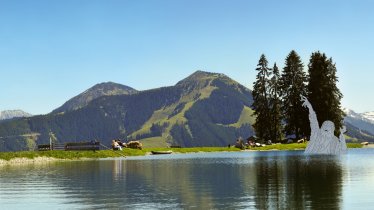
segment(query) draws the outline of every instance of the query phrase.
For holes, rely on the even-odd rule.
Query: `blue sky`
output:
[[[188,0],[118,0],[54,0],[0,0],[0,110],[21,109],[34,114],[45,114],[56,108],[72,97],[82,92],[97,83],[111,81],[127,85],[140,90],[172,85],[198,70],[223,73],[251,88],[255,78],[255,68],[260,56],[263,52],[271,63],[276,62],[281,69],[284,64],[284,59],[291,50],[296,50],[302,58],[306,71],[311,53],[318,50],[325,53],[336,62],[340,82],[338,86],[344,95],[342,105],[358,112],[374,111],[373,83],[374,75],[374,17],[373,13],[374,1],[315,0],[307,1],[225,0]]]

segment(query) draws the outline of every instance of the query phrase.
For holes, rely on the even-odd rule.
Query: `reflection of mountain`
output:
[[[188,209],[192,208],[205,209],[241,209],[245,208],[260,209],[339,209],[342,193],[342,171],[339,160],[332,156],[304,156],[302,151],[286,152],[254,152],[197,154],[161,157],[142,157],[141,160],[123,159],[88,161],[59,162],[42,165],[31,165],[19,167],[0,168],[0,184],[7,194],[14,195],[23,192],[22,196],[33,198],[35,191],[39,192],[38,196],[46,197],[49,195],[54,196],[51,205],[56,206],[57,201],[59,208],[106,209],[134,209],[145,208]],[[0,200],[5,196],[0,190]]]
[[[287,156],[279,155],[279,152],[258,153],[250,156],[245,159],[238,159],[229,156],[225,157],[225,153],[214,159],[201,159],[145,160],[138,161],[134,160],[125,160],[103,161],[79,164],[73,164],[64,169],[63,180],[71,180],[62,184],[72,191],[84,188],[88,194],[80,198],[84,203],[97,205],[105,200],[107,204],[106,208],[112,208],[111,203],[119,203],[130,208],[137,208],[141,204],[154,207],[187,208],[213,209],[250,207],[260,209],[301,209],[307,207],[313,209],[320,209],[326,207],[330,209],[339,209],[341,193],[342,172],[339,164],[334,157],[329,157]],[[75,179],[79,180],[86,176],[88,182],[82,181],[75,183]],[[91,186],[87,183],[98,183]]]
[[[55,183],[51,183],[59,188],[63,187],[66,192],[69,192],[69,197],[74,198],[71,202],[88,208],[94,206],[106,209],[118,209],[127,208],[131,209],[148,208],[166,208],[170,209],[181,208],[188,208],[192,206],[197,206],[204,209],[211,209],[213,201],[208,191],[204,190],[204,186],[198,185],[190,177],[197,173],[197,167],[201,169],[201,166],[190,164],[183,164],[179,168],[177,162],[164,160],[155,164],[154,161],[147,161],[117,160],[108,161],[99,161],[77,162],[62,164],[58,168],[61,173]],[[206,176],[201,182],[205,182],[210,177]]]

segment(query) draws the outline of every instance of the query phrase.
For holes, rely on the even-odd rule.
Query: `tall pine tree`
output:
[[[286,135],[294,135],[298,139],[305,136],[309,136],[310,130],[307,110],[303,107],[300,98],[301,95],[306,96],[307,92],[306,81],[307,83],[307,78],[305,73],[303,70],[303,65],[299,56],[293,49],[287,57],[285,61],[285,65],[284,70],[281,76],[281,91],[283,100],[282,103],[282,110],[285,122],[285,131]]]
[[[326,55],[319,52],[316,52],[311,55],[308,72],[309,72],[309,82],[307,87],[308,91],[308,98],[312,105],[317,115],[318,121],[320,125],[325,121],[328,120],[332,121],[335,125],[335,134],[338,135],[340,131],[339,130],[342,126],[342,122],[344,117],[344,113],[341,108],[341,100],[343,96],[339,89],[337,88],[336,84],[338,81],[336,74],[336,67],[331,57],[328,59]]]
[[[256,120],[253,126],[255,130],[257,137],[263,141],[271,139],[270,131],[271,123],[270,116],[270,112],[268,100],[268,77],[270,73],[270,69],[268,67],[268,62],[264,54],[262,54],[259,61],[257,65],[256,71],[258,71],[254,85],[252,93],[254,102],[252,106],[254,110],[254,115],[256,116]]]
[[[280,94],[281,96],[280,89],[280,75],[279,70],[275,62],[273,69],[272,67],[271,76],[272,76],[269,82],[269,103],[270,109],[271,129],[271,139],[276,142],[280,142],[282,139],[282,125],[281,120],[282,122],[281,111],[281,105]]]

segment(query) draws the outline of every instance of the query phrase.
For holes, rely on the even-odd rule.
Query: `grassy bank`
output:
[[[362,144],[358,143],[347,143],[347,147],[350,148],[361,148],[364,146]]]
[[[152,151],[161,151],[170,150],[177,153],[205,152],[212,152],[235,151],[239,151],[241,150],[233,147],[230,148],[226,147],[193,147],[189,148],[146,148],[142,150],[134,149],[123,149],[122,151],[102,150],[94,152],[92,151],[34,151],[8,152],[0,152],[0,159],[5,160],[9,160],[19,158],[26,158],[33,159],[39,157],[46,157],[60,159],[69,159],[92,158],[105,158],[112,157],[135,156],[140,156],[148,154]],[[262,147],[249,148],[251,150],[290,150],[305,149],[306,144],[277,144],[273,145],[269,145]],[[347,143],[348,148],[360,148],[363,146],[358,143]]]
[[[214,152],[233,151],[241,151],[240,149],[233,147],[227,148],[229,147],[192,147],[188,148],[145,148],[144,150],[148,152],[155,151],[165,151],[170,150],[174,152],[181,153],[185,153],[204,152]]]
[[[69,159],[92,158],[101,158],[114,157],[131,156],[135,156],[144,155],[147,153],[143,150],[129,149],[125,149],[122,151],[103,150],[92,152],[94,151],[31,151],[9,152],[0,152],[0,159],[7,160],[18,158],[26,158],[33,159],[39,157],[49,157],[59,159]]]
[[[143,150],[135,149],[129,149],[125,148],[121,151],[106,150],[94,151],[96,152],[90,151],[31,151],[9,152],[0,152],[0,159],[7,160],[18,158],[26,158],[33,159],[39,157],[47,157],[59,159],[69,159],[92,158],[108,158],[112,157],[135,156],[140,156],[145,155],[153,151],[160,151],[171,150],[174,152],[180,153],[203,152],[211,152],[234,151],[239,151],[241,150],[236,148],[218,147],[194,147],[192,148],[144,148]]]

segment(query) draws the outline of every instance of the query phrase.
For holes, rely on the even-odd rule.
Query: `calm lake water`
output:
[[[307,156],[301,151],[246,152],[199,153],[135,157],[120,159],[106,159],[91,161],[58,162],[43,164],[34,164],[23,166],[0,166],[0,209],[156,209],[188,209],[192,208],[201,209],[374,209],[374,149],[351,149],[347,155],[337,156]]]

